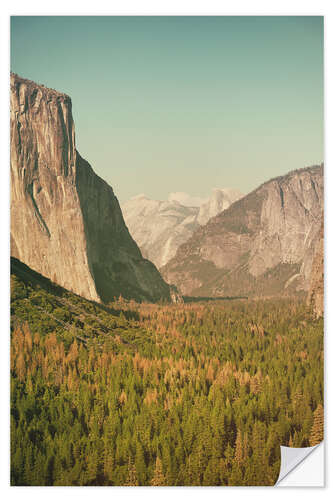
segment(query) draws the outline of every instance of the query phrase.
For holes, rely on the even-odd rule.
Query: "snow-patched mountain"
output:
[[[176,196],[170,196],[168,201],[151,200],[142,194],[134,197],[122,205],[122,211],[127,226],[133,238],[139,246],[144,257],[154,262],[158,268],[166,264],[170,259],[174,257],[179,246],[186,242],[199,227],[207,222],[211,218],[230,206],[235,201],[243,196],[240,192],[232,189],[214,189],[211,197],[199,206],[189,206],[180,203]],[[172,195],[182,195],[181,199],[187,200],[186,193],[173,193]]]

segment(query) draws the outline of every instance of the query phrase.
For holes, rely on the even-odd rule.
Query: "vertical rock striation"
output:
[[[75,137],[70,98],[66,95],[11,74],[11,255],[60,285],[89,299],[107,301],[118,295],[139,300],[150,300],[169,299],[171,292],[154,265],[143,258],[139,249],[127,230],[118,202],[111,187],[94,173],[89,164],[81,158],[75,147]]]
[[[318,240],[317,241],[315,249],[315,253],[312,265],[311,275],[310,282],[310,286],[308,294],[307,301],[314,313],[317,318],[323,316],[324,312],[324,224],[322,221],[322,224]]]

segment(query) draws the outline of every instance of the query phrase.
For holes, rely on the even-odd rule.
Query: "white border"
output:
[[[8,275],[9,249],[8,243],[9,227],[9,126],[9,113],[3,110],[8,110],[9,52],[9,15],[16,15],[325,15],[325,80],[326,94],[325,108],[326,112],[325,127],[326,146],[325,165],[326,211],[326,256],[333,255],[331,223],[330,219],[333,215],[332,176],[329,171],[331,155],[330,138],[332,134],[331,108],[332,103],[331,96],[333,81],[332,76],[332,2],[328,0],[282,0],[278,1],[252,0],[225,2],[221,1],[173,0],[159,2],[151,0],[124,0],[117,2],[96,0],[83,5],[82,1],[60,1],[49,3],[42,1],[13,1],[4,0],[0,7],[1,90],[0,94],[1,104],[1,170],[1,194],[0,198],[1,228],[1,306],[2,330],[0,334],[1,344],[1,436],[0,487],[4,498],[15,498],[20,495],[30,498],[49,496],[78,497],[82,498],[97,495],[111,497],[136,496],[167,498],[171,496],[197,498],[207,495],[220,497],[244,494],[248,498],[267,498],[267,494],[278,495],[283,491],[284,497],[294,497],[298,492],[304,498],[308,497],[312,499],[318,495],[327,495],[331,489],[330,478],[326,473],[326,489],[303,488],[296,490],[273,488],[194,488],[121,488],[48,488],[12,488],[8,487],[9,475],[9,457],[8,453],[9,439],[8,427],[9,381],[9,358],[8,335],[9,313]],[[332,278],[330,260],[326,258],[326,337],[325,356],[326,360],[332,359],[330,334],[329,329],[331,319],[329,311],[330,295],[328,285]],[[326,453],[326,472],[333,468],[330,454]],[[325,412],[326,423],[330,412],[330,402],[326,397]],[[328,424],[325,429],[325,441],[329,441],[330,429]],[[326,389],[329,384],[328,366],[326,366]]]

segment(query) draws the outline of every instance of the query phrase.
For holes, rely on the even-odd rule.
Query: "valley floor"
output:
[[[302,300],[222,301],[165,305],[139,304],[118,300],[106,307],[85,300],[30,273],[27,269],[15,266],[12,273],[11,309],[11,485],[273,485],[278,477],[280,465],[280,445],[300,447],[314,445],[323,439],[323,320],[314,320]]]

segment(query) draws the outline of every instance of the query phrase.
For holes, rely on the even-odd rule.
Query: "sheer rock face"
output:
[[[312,265],[311,275],[310,282],[310,286],[308,294],[307,301],[314,313],[317,318],[323,316],[324,312],[324,225],[322,221],[321,230],[315,248],[315,254]]]
[[[169,288],[153,264],[143,258],[139,249],[131,237],[124,222],[118,202],[111,187],[96,175],[88,163],[80,157],[75,148],[75,137],[70,98],[66,95],[11,74],[11,255],[58,284],[89,299],[107,301],[121,294],[126,298],[133,298],[137,300],[157,300],[170,297]]]
[[[298,170],[267,182],[232,205],[195,232],[188,242],[182,245],[173,259],[160,270],[167,281],[176,285],[181,292],[186,295],[217,296],[290,294],[308,290],[309,286],[312,263],[321,222],[323,207],[323,165]]]
[[[183,205],[176,200],[162,201],[152,200],[143,195],[139,195],[131,199],[122,205],[124,217],[131,234],[139,246],[144,256],[152,261],[159,268],[167,263],[176,253],[179,246],[186,242],[198,228],[242,196],[241,192],[231,189],[214,189],[211,197],[200,206],[191,207]]]

